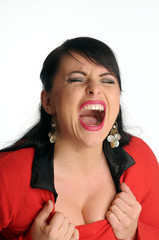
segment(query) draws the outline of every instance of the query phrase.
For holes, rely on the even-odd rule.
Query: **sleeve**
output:
[[[14,240],[32,240],[32,238],[30,232],[30,230],[26,235],[22,235],[17,238],[11,239]]]
[[[142,198],[140,203],[142,207],[142,210],[139,218],[138,225],[137,240],[159,240],[159,165],[157,160],[150,148],[144,143],[144,154],[140,160],[142,160],[144,165],[145,166],[139,166],[141,167],[140,172],[141,170],[141,178],[143,175],[143,188],[146,189],[145,193]],[[139,150],[142,151],[142,148]]]
[[[8,191],[7,182],[5,178],[5,176],[1,167],[0,168],[0,239],[5,239],[3,240],[7,239],[4,237],[3,230],[7,228],[9,225],[11,221],[12,217],[12,211],[11,204],[8,197]],[[28,233],[24,236],[19,236],[18,238],[14,238],[14,240],[32,240],[32,238],[29,230]],[[12,208],[14,204],[14,200],[12,203]],[[7,235],[6,233],[5,235]]]
[[[32,238],[29,230],[28,232],[25,236],[23,235],[22,237],[22,235],[17,238],[11,239],[14,240],[32,240]]]

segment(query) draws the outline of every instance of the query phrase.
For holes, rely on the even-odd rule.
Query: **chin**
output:
[[[95,134],[89,134],[89,136],[83,136],[82,141],[83,144],[88,147],[93,147],[102,146],[103,144],[103,142],[106,136],[105,135],[103,136]]]

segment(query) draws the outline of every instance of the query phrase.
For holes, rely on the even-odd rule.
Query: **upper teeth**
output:
[[[88,110],[95,110],[104,111],[104,106],[100,104],[88,104],[90,105],[85,105],[87,106],[83,107],[81,111]]]

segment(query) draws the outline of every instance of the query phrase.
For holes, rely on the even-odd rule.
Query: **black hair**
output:
[[[75,52],[78,53],[90,61],[105,67],[114,74],[117,78],[119,84],[120,90],[122,90],[121,85],[120,73],[117,61],[113,52],[107,45],[100,41],[92,38],[86,37],[79,37],[65,41],[62,45],[58,47],[49,54],[45,60],[43,64],[42,70],[40,76],[44,89],[48,92],[50,91],[53,85],[53,79],[57,72],[60,65],[60,61],[63,56],[67,54],[71,55],[71,52]],[[50,131],[51,125],[51,115],[47,114],[41,104],[40,111],[40,119],[38,123],[33,127],[19,140],[14,144],[0,151],[11,151],[18,150],[24,148],[33,147],[37,149],[37,153],[40,148],[40,152],[44,154],[45,158],[52,156],[51,152],[53,148],[49,140],[48,135]],[[117,117],[118,127],[119,132],[121,136],[120,145],[122,147],[125,145],[129,144],[131,136],[124,131],[123,126],[122,116],[122,112],[121,107],[119,113]],[[113,158],[113,150],[110,145],[105,138],[104,142],[106,147],[106,151],[108,152],[110,157]]]

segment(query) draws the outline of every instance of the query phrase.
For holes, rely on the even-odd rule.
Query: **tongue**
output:
[[[82,116],[79,118],[83,121],[82,122],[89,126],[94,125],[98,125],[99,124],[96,118],[97,117],[89,116]]]

